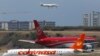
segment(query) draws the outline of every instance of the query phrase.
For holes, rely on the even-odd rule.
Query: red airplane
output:
[[[44,33],[40,27],[39,22],[38,24],[37,20],[34,20],[35,27],[37,36],[37,39],[35,40],[18,40],[24,42],[35,43],[49,47],[54,47],[60,45],[62,45],[68,43],[72,43],[76,41],[77,39],[77,37],[68,37],[70,36],[64,37],[47,37]],[[85,40],[91,40],[93,41],[96,40],[90,37],[86,37]]]

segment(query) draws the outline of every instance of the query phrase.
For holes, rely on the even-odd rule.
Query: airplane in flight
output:
[[[17,40],[19,41],[31,43],[35,43],[48,47],[54,47],[65,44],[69,44],[66,46],[69,46],[70,47],[72,44],[73,43],[77,40],[78,37],[67,37],[69,36],[65,37],[47,37],[44,33],[39,24],[37,20],[34,20],[35,30],[36,28],[37,39],[35,40]],[[85,40],[88,40],[89,38],[86,39],[85,37]],[[71,45],[70,44],[67,43],[71,43]]]
[[[85,34],[81,34],[79,38],[77,38],[76,42],[69,48],[53,48],[49,49],[51,48],[47,49],[49,48],[42,49],[44,48],[40,49],[11,49],[7,51],[7,52],[2,55],[3,56],[27,56],[25,55],[30,56],[57,56],[70,55],[79,53],[83,52],[83,45],[85,37]]]
[[[49,7],[47,8],[54,7],[58,7],[58,5],[56,4],[40,4],[40,6],[45,7]]]

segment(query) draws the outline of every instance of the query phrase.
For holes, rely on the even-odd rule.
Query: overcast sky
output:
[[[72,26],[77,26],[82,25],[83,22],[82,21],[83,15],[84,13],[88,13],[94,11],[100,11],[100,0],[0,0],[0,21],[4,21],[15,20],[21,20],[26,21],[24,20],[32,21],[33,19],[42,20],[51,21],[55,21],[57,25]],[[41,7],[40,4],[42,3],[54,3],[59,5],[59,7],[57,8],[49,8]]]

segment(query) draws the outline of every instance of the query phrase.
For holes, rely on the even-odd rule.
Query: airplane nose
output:
[[[43,6],[43,4],[40,5]]]

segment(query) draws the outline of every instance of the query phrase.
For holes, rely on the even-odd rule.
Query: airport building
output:
[[[83,20],[84,19],[83,21],[84,27],[88,27],[89,25],[89,14],[84,14],[83,18],[84,16]]]
[[[51,21],[39,21],[39,23],[42,28],[47,27],[52,27],[50,28],[55,27],[55,22]]]
[[[30,30],[34,29],[34,25],[33,21],[22,21],[12,20],[10,21],[1,21],[0,24],[0,30]],[[40,26],[43,28],[47,26],[50,27],[55,27],[55,22],[49,21],[39,21]]]
[[[87,13],[83,15],[83,23],[84,27],[100,27],[100,12],[94,11],[90,12],[92,13]]]
[[[100,27],[100,12],[97,12],[93,11],[92,14],[93,12],[93,26],[96,27]]]

